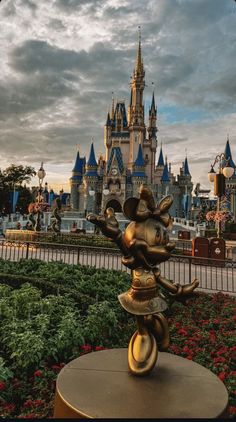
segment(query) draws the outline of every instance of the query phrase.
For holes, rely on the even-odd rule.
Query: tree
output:
[[[32,177],[36,175],[35,169],[34,168],[30,166],[16,165],[12,164],[12,165],[8,167],[2,172],[0,172],[0,183],[4,186],[9,187],[7,188],[12,188],[15,186],[21,186],[23,182],[28,183],[29,183]]]
[[[36,175],[35,169],[31,166],[15,165],[13,164],[4,170],[0,170],[0,210],[6,213],[12,212],[12,200],[11,196],[13,191],[19,191],[20,208],[22,208],[22,213],[26,210],[29,202],[31,202],[32,198],[30,191],[25,186],[21,187],[23,183],[29,183],[32,177]]]

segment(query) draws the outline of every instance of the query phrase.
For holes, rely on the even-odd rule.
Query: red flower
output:
[[[38,407],[44,405],[44,402],[42,400],[36,399],[36,401],[35,399],[33,403],[34,405],[34,406]]]
[[[182,328],[178,330],[178,334],[185,336],[189,333],[184,329]]]
[[[55,370],[56,371],[60,371],[61,370],[61,366],[57,365],[52,365],[51,369]]]
[[[38,378],[42,377],[43,374],[42,371],[38,370],[34,372],[34,377],[40,377]]]
[[[25,401],[23,405],[23,408],[29,408],[33,406],[33,401],[30,399],[29,399]]]
[[[15,405],[13,404],[4,403],[3,406],[4,410],[10,412],[11,412],[15,409]]]
[[[106,349],[102,346],[96,346],[95,349],[95,351],[98,351]]]
[[[222,381],[224,381],[226,377],[226,373],[224,372],[222,372],[218,374],[218,378]]]
[[[234,406],[229,406],[229,411],[230,415],[232,415],[236,414],[236,407]]]
[[[6,386],[5,382],[1,381],[0,382],[0,391],[3,391],[4,390]]]
[[[192,360],[193,358],[193,356],[192,355],[188,355],[186,358],[189,360]]]
[[[85,353],[91,352],[92,350],[92,346],[90,345],[82,345],[81,348]]]
[[[218,358],[214,358],[214,360],[213,360],[215,364],[220,363],[225,363],[226,361],[227,360],[223,357],[216,357]]]

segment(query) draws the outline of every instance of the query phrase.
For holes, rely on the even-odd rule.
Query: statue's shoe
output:
[[[152,370],[155,365],[157,359],[158,351],[156,342],[154,336],[146,330],[142,335],[137,331],[135,332],[130,341],[128,349],[128,363],[130,371],[135,375],[140,376],[146,375]]]

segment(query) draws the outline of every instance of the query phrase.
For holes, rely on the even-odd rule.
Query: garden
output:
[[[130,283],[128,274],[116,271],[79,266],[72,266],[58,262],[45,263],[38,260],[22,260],[16,263],[0,260],[0,345],[0,417],[5,418],[52,418],[56,377],[66,363],[80,355],[105,348],[126,347],[135,328],[134,319],[125,312],[118,303],[117,295],[129,288]],[[171,343],[168,351],[196,362],[210,369],[224,382],[229,394],[229,411],[232,418],[236,413],[236,337],[235,333],[236,311],[236,298],[221,293],[211,294],[199,293],[196,298],[189,300],[188,306],[168,300],[170,305],[166,315],[170,325]]]

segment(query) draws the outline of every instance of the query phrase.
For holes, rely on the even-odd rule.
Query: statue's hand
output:
[[[176,293],[171,295],[175,300],[184,303],[182,304],[186,304],[186,301],[192,297],[196,294],[194,291],[198,286],[199,285],[199,281],[196,279],[191,283],[186,285],[180,286],[182,285],[178,285],[177,288],[178,289]]]
[[[106,211],[104,216],[99,216],[92,214],[87,215],[87,220],[99,227],[102,233],[106,236],[113,239],[116,239],[119,234],[121,233],[118,222],[115,217],[113,209],[112,212],[110,207]]]

